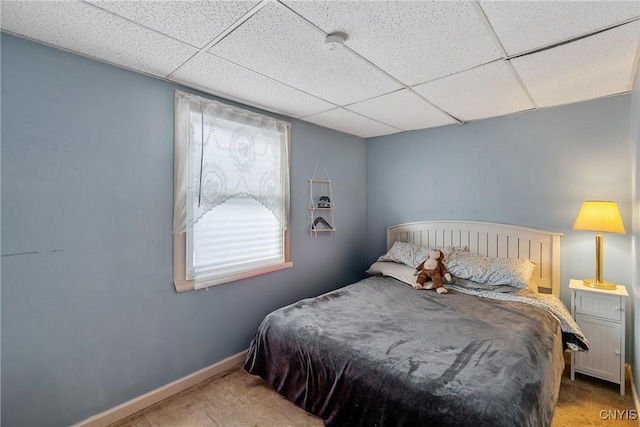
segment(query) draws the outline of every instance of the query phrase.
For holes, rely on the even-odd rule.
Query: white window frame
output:
[[[284,184],[287,197],[283,201],[287,218],[286,225],[282,231],[282,240],[284,248],[283,259],[271,264],[248,268],[239,272],[223,273],[214,272],[213,275],[197,275],[193,278],[189,278],[187,272],[188,267],[187,234],[193,231],[193,227],[186,226],[185,204],[193,197],[193,188],[190,193],[188,187],[189,179],[183,174],[188,173],[189,168],[184,166],[190,159],[189,155],[185,158],[185,150],[179,146],[185,139],[185,127],[189,128],[187,123],[179,123],[178,107],[180,103],[193,102],[214,103],[246,113],[271,120],[275,119],[252,112],[223,104],[204,98],[182,92],[176,90],[174,101],[174,223],[173,278],[176,291],[181,292],[206,288],[216,285],[248,278],[292,267],[290,243],[290,234],[288,225],[290,180],[288,172]],[[290,123],[279,121],[279,123],[286,125],[286,156],[287,168],[290,169]],[[177,196],[182,193],[183,197]]]

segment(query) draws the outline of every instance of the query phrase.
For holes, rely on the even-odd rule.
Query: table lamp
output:
[[[582,205],[572,229],[594,231],[596,232],[596,275],[595,279],[584,280],[584,285],[587,286],[600,289],[616,289],[616,284],[603,280],[603,232],[625,234],[624,226],[616,203],[612,201],[585,201]]]

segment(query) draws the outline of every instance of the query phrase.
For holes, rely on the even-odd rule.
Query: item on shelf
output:
[[[317,217],[314,221],[312,227],[312,229],[316,229],[318,224],[319,223],[323,224],[327,229],[333,229],[333,227],[322,217]]]

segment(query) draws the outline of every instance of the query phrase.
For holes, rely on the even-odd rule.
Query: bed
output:
[[[387,231],[387,252],[368,270],[372,277],[320,296],[303,300],[272,312],[261,323],[248,351],[245,370],[260,377],[278,392],[302,408],[322,418],[327,426],[413,426],[417,425],[460,426],[549,426],[557,399],[564,363],[563,350],[567,347],[586,350],[589,344],[558,298],[560,234],[510,225],[465,221],[427,221],[390,227]],[[386,259],[397,248],[414,248],[402,255],[423,256],[422,248],[444,248],[452,268],[456,266],[456,259],[481,258],[487,262],[531,264],[526,283],[514,284],[479,282],[460,277],[446,286],[450,292],[443,294],[411,287],[415,258],[404,263]],[[463,277],[464,271],[453,268]]]

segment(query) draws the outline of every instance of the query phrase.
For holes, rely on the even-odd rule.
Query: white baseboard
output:
[[[152,405],[202,382],[210,378],[223,373],[231,369],[244,362],[246,358],[247,350],[245,350],[191,374],[172,382],[115,407],[86,419],[74,425],[74,427],[104,427],[123,419]]]

